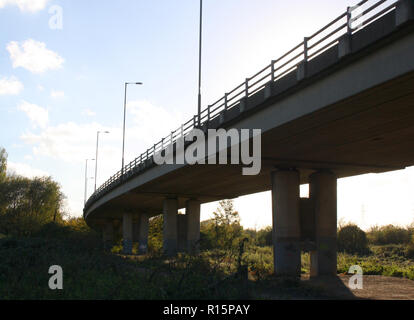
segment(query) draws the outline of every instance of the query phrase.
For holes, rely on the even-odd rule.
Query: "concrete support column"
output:
[[[315,228],[316,250],[311,252],[311,276],[323,276],[328,275],[335,276],[337,273],[337,249],[336,245],[337,233],[337,178],[331,171],[320,171],[310,175],[310,199],[313,201],[315,210]]]
[[[146,254],[148,251],[148,243],[149,223],[149,215],[147,214],[141,214],[139,218],[139,247],[138,254]]]
[[[124,213],[123,216],[123,223],[122,227],[123,235],[123,253],[126,254],[132,254],[132,250],[133,230],[133,215],[130,213]]]
[[[200,251],[200,247],[199,243],[200,239],[200,207],[201,203],[197,200],[188,200],[186,203],[187,228],[187,251],[192,254],[198,254]]]
[[[163,211],[164,222],[163,223],[163,245],[164,253],[169,256],[175,255],[177,252],[177,223],[178,203],[177,199],[168,198],[164,200]]]
[[[139,243],[140,224],[140,217],[138,214],[134,214],[133,217],[133,228],[132,242],[133,247],[135,243]]]
[[[182,214],[177,214],[177,251],[180,252],[186,252],[187,250],[187,216]]]
[[[108,220],[103,226],[103,235],[104,249],[107,250],[111,249],[113,245],[114,241],[114,229],[113,222],[112,220]]]
[[[272,198],[273,220],[273,235],[274,257],[274,267],[276,275],[293,276],[300,276],[301,268],[300,239],[300,215],[299,211],[300,191],[300,178],[298,170],[279,170],[272,173]]]

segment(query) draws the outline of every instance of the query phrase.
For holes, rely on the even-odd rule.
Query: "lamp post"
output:
[[[87,196],[87,184],[88,176],[87,178],[88,165],[88,161],[93,161],[96,159],[86,159],[85,174],[85,183],[84,200],[84,204],[86,204]]]
[[[99,134],[102,133],[109,133],[109,131],[97,131],[97,139],[96,150],[95,167],[95,183],[94,190],[96,193],[97,181],[97,175],[98,159],[98,154],[99,138]]]
[[[203,4],[202,0],[200,0],[200,10],[199,37],[199,67],[198,96],[198,124],[200,127],[201,123],[201,73],[202,65],[201,67],[202,57],[202,14]]]
[[[124,170],[124,159],[125,141],[125,131],[126,117],[126,113],[127,95],[127,86],[130,84],[141,85],[144,83],[138,82],[125,82],[125,86],[124,101],[124,109],[123,128],[123,137],[122,156],[122,168],[121,172],[123,176]]]

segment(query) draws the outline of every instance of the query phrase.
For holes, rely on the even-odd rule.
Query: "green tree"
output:
[[[272,228],[273,227],[269,226],[264,229],[259,230],[257,233],[257,241],[258,245],[263,247],[266,246],[272,246]]]
[[[7,154],[5,149],[0,147],[0,183],[6,179],[7,171]]]
[[[240,225],[240,220],[238,212],[234,210],[233,200],[223,200],[219,202],[219,206],[215,212],[213,212],[213,219],[210,220],[202,224],[202,240],[206,243],[202,243],[202,247],[212,248],[231,249],[235,248],[239,239],[242,235],[243,228]]]
[[[29,235],[38,230],[41,226],[53,221],[62,223],[64,214],[63,209],[64,196],[60,189],[60,185],[49,177],[35,178],[31,179],[15,175],[7,175],[7,155],[4,149],[0,149],[0,233],[20,235]]]
[[[369,252],[368,246],[368,242],[367,238],[366,233],[362,230],[355,224],[350,224],[343,226],[339,229],[337,237],[337,243],[339,251],[346,252],[352,254],[365,254]]]
[[[148,252],[158,254],[162,253],[163,243],[163,215],[158,215],[158,216],[151,218],[149,222],[148,243]]]

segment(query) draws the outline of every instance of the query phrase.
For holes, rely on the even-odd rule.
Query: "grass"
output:
[[[29,238],[0,237],[0,299],[174,299],[178,300],[193,299],[230,299],[275,297],[288,299],[292,297],[308,298],[323,297],[324,293],[301,282],[294,279],[282,280],[273,276],[273,251],[271,247],[247,246],[242,258],[243,264],[248,266],[248,278],[243,278],[238,270],[238,249],[233,253],[228,251],[216,250],[205,251],[195,257],[183,254],[173,258],[165,258],[158,254],[126,257],[121,254],[105,253],[102,248],[100,238],[95,234],[81,228],[59,227],[53,225]],[[346,273],[351,265],[360,265],[365,275],[380,275],[402,277],[414,280],[414,260],[407,258],[405,245],[370,246],[370,253],[365,255],[338,254],[338,273]],[[63,290],[49,290],[48,283],[50,276],[48,270],[51,265],[60,265],[63,269]],[[308,253],[302,253],[302,274],[308,273],[310,268]],[[120,252],[120,245],[113,247],[113,252]]]

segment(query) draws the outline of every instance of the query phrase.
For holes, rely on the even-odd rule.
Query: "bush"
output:
[[[264,246],[270,246],[273,244],[272,241],[272,227],[267,227],[267,228],[260,230],[257,233],[258,245],[263,247]]]
[[[397,244],[406,244],[410,242],[410,230],[396,226],[390,225],[379,227],[372,227],[368,233],[368,238],[370,243],[378,245]]]
[[[164,216],[160,215],[150,219],[149,224],[148,246],[148,253],[153,254],[157,255],[162,253],[163,241],[163,217]]]
[[[350,224],[340,228],[338,232],[338,237],[337,242],[338,246],[338,250],[342,252],[346,252],[352,254],[367,254],[369,251],[368,247],[368,243],[366,233],[356,225]]]
[[[405,252],[405,256],[410,259],[414,259],[414,241],[412,242],[411,243],[407,245]]]

